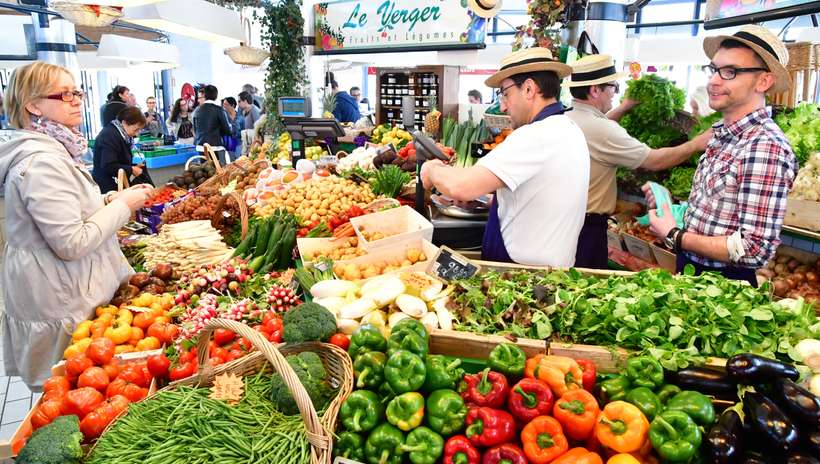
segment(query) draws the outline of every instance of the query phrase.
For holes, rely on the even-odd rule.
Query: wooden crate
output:
[[[532,266],[513,263],[505,263],[477,260],[471,260],[475,263],[481,266],[483,270],[493,270],[501,272],[509,270],[522,270],[539,271],[537,270],[550,271],[565,270],[567,269],[556,268],[545,266]],[[600,277],[617,276],[628,276],[636,273],[629,271],[607,270],[598,269],[576,268],[581,274]]]
[[[792,199],[788,199],[786,213],[784,219],[784,224],[787,225],[807,229],[813,231],[820,231],[820,202]]]
[[[626,361],[633,353],[633,351],[621,348],[611,348],[594,345],[576,344],[574,343],[554,340],[549,342],[548,354],[570,357],[574,359],[588,359],[594,362],[598,371],[605,373],[615,373],[619,372]],[[726,359],[710,357],[706,359],[705,365],[715,367],[725,367]]]
[[[495,335],[481,335],[469,332],[435,329],[430,333],[430,352],[454,357],[480,359],[486,359],[494,347],[502,343],[513,343],[522,348],[529,358],[537,354],[547,354],[548,344],[545,340],[537,340]]]
[[[787,67],[791,82],[791,87],[788,91],[770,95],[770,100],[775,105],[793,108],[800,102],[816,100],[817,85],[820,78],[820,43],[814,42],[796,42],[786,44],[789,54],[789,61]]]
[[[627,234],[622,234],[626,246],[629,253],[651,264],[657,263],[656,262],[649,242]]]

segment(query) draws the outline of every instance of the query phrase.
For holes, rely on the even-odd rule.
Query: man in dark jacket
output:
[[[331,87],[336,99],[336,105],[332,115],[340,122],[350,122],[354,123],[361,118],[357,100],[346,92],[338,90],[338,84],[335,80],[331,82]]]
[[[211,146],[218,155],[225,150],[222,144],[222,137],[231,135],[233,131],[225,111],[220,103],[216,101],[218,97],[218,89],[212,85],[207,85],[202,89],[205,100],[197,109],[194,114],[193,120],[195,136],[195,143],[198,148],[206,143],[210,144]]]

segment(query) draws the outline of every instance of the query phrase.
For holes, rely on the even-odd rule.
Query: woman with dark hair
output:
[[[103,127],[104,127],[114,120],[120,112],[129,105],[128,103],[131,97],[130,90],[124,86],[116,85],[108,96],[108,102],[104,107],[101,116],[101,120]]]
[[[194,140],[194,129],[192,119],[189,113],[188,101],[181,98],[176,100],[167,124],[169,134],[175,137],[182,143],[192,144]]]
[[[124,109],[117,115],[116,119],[102,129],[96,138],[93,151],[93,166],[92,176],[99,186],[103,193],[117,190],[116,180],[119,169],[123,169],[128,176],[131,184],[153,184],[143,163],[136,165],[132,164],[132,150],[133,138],[146,126],[146,119],[141,110],[132,106]]]

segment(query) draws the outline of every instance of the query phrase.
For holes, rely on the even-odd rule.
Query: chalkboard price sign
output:
[[[428,270],[429,273],[449,282],[450,281],[470,278],[480,270],[480,266],[473,263],[470,260],[447,247],[442,246],[438,254],[432,261]]]

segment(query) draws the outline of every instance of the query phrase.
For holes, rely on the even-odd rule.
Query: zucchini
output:
[[[273,225],[273,220],[269,218],[260,226],[260,230],[257,235],[255,242],[254,258],[264,256],[267,250],[267,246],[269,238]]]
[[[289,268],[293,259],[292,257],[296,236],[296,228],[290,225],[287,230],[283,235],[282,246],[279,252],[279,260],[277,269],[282,270]]]
[[[251,260],[249,264],[248,263],[248,268],[256,273],[261,267],[263,263],[264,259],[264,256],[260,256]]]
[[[278,254],[279,245],[282,239],[282,234],[285,229],[284,223],[280,221],[274,227],[269,240],[267,251],[265,255],[264,265],[275,265],[276,258]]]
[[[235,250],[232,256],[236,257],[237,256],[244,258],[248,252],[251,245],[255,241],[255,237],[258,224],[256,223],[252,223],[248,231],[244,240],[242,240]]]

